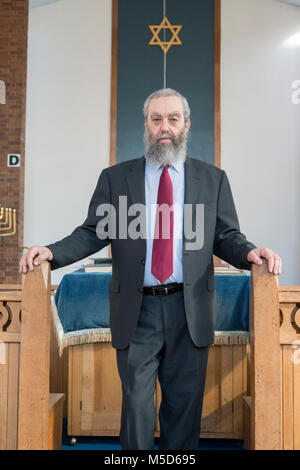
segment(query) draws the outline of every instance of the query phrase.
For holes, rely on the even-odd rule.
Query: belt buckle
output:
[[[155,291],[155,287],[152,287],[152,293],[154,297],[156,295]]]
[[[164,288],[165,292],[165,295],[168,295],[168,287],[166,287]]]

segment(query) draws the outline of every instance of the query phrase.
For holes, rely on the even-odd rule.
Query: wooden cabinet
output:
[[[111,347],[111,343],[95,343],[91,344],[78,345],[69,347],[69,369],[68,392],[68,434],[74,436],[80,435],[85,436],[99,435],[102,436],[111,436],[118,435],[120,423],[121,397],[121,384],[118,373],[115,356],[115,350]]]
[[[121,386],[116,363],[116,351],[108,342],[77,345],[69,347],[68,382],[68,436],[119,436],[121,404],[122,399]],[[247,395],[247,363],[248,337],[247,333],[240,335],[237,341],[237,335],[230,335],[229,331],[224,336],[220,335],[216,339],[216,344],[210,348],[208,363],[200,437],[227,438],[243,439],[243,395]],[[161,399],[160,387],[158,382],[154,397],[158,413]],[[156,436],[159,436],[159,421],[157,420]]]

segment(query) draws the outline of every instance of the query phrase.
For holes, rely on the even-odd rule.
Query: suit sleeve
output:
[[[217,218],[214,241],[214,254],[230,264],[240,269],[244,269],[251,270],[251,265],[247,259],[248,252],[257,247],[255,245],[247,240],[244,234],[240,232],[240,228],[237,214],[230,186],[226,173],[223,171],[220,184],[218,199]]]
[[[96,231],[97,224],[102,217],[96,216],[96,211],[99,205],[110,203],[110,187],[108,177],[104,169],[99,177],[97,185],[92,197],[89,205],[87,217],[83,224],[77,227],[70,235],[55,243],[46,246],[53,252],[53,258],[51,262],[51,270],[53,270],[73,263],[99,251],[110,243],[110,241],[108,237],[104,240],[98,238]]]

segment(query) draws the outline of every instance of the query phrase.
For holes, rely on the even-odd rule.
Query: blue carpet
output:
[[[63,421],[62,450],[77,450],[81,451],[86,450],[122,450],[119,439],[118,437],[83,437],[81,436],[77,437],[76,445],[71,446],[70,441],[72,436],[67,436],[67,421],[65,418]],[[238,451],[243,450],[243,440],[227,439],[200,439],[199,442],[198,450],[236,450]],[[158,440],[156,437],[155,442],[155,448],[157,450]]]

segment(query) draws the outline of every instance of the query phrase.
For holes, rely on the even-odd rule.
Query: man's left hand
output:
[[[261,259],[262,257],[266,259],[268,262],[268,268],[269,272],[275,274],[275,275],[280,274],[281,274],[282,265],[282,261],[280,256],[270,249],[268,248],[255,248],[248,253],[247,258],[248,261],[260,265],[263,263]]]

